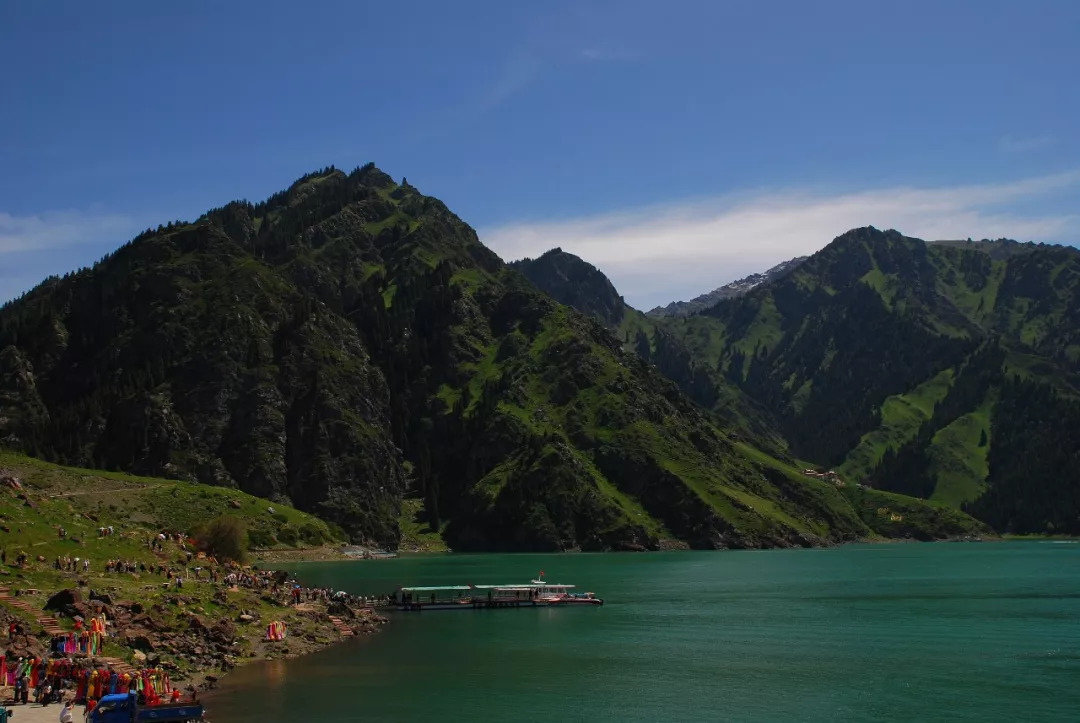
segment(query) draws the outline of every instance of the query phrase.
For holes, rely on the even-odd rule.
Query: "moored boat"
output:
[[[495,584],[404,587],[398,589],[394,596],[394,607],[400,611],[449,610],[576,605],[603,605],[603,600],[592,593],[572,593],[574,585],[545,582],[542,570],[540,577],[525,584]]]

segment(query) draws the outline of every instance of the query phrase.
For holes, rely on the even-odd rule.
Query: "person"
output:
[[[175,704],[180,702],[181,693],[179,688],[173,688],[171,695],[171,703]]]
[[[41,688],[40,702],[43,707],[47,706],[51,700],[53,689],[50,681],[46,680],[44,684]]]
[[[59,718],[59,723],[73,723],[73,708],[74,704],[73,701],[67,701],[61,710]]]
[[[84,717],[89,720],[93,711],[96,707],[97,703],[96,699],[92,698],[87,698],[86,703],[86,707]]]

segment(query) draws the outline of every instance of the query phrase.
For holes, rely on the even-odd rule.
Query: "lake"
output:
[[[704,721],[727,720],[831,721],[1080,721],[1080,544],[1058,541],[857,545],[811,550],[534,555],[489,554],[413,556],[388,560],[292,565],[302,582],[365,594],[385,594],[400,585],[525,582],[544,569],[548,581],[572,583],[605,599],[604,606],[388,614],[392,620],[379,634],[349,641],[304,658],[246,666],[227,676],[208,704],[214,723],[253,723],[267,721]]]

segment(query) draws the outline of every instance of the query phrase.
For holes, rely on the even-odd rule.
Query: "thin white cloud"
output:
[[[579,57],[587,61],[594,62],[619,62],[635,60],[637,56],[636,54],[628,51],[602,47],[588,47],[579,51]]]
[[[498,75],[495,80],[485,91],[480,99],[473,108],[474,113],[479,114],[497,107],[510,97],[526,87],[538,76],[542,68],[542,64],[537,56],[530,52],[520,52],[508,58],[501,66]]]
[[[905,187],[821,195],[797,189],[726,196],[689,203],[676,203],[551,223],[522,223],[482,230],[481,239],[505,259],[532,258],[556,246],[579,256],[605,271],[632,305],[645,308],[677,299],[686,299],[795,256],[814,253],[847,229],[869,225],[897,229],[908,235],[928,239],[1011,237],[1022,240],[1080,241],[1080,216],[1065,214],[1021,215],[1006,208],[1012,202],[1035,199],[1080,185],[1080,170],[1008,183],[940,188]]]
[[[999,151],[1009,154],[1016,154],[1032,152],[1052,146],[1057,141],[1054,137],[1047,135],[1025,136],[1009,134],[1003,137],[998,141],[998,147]]]
[[[0,211],[0,259],[6,254],[19,251],[45,251],[85,243],[97,242],[104,238],[121,236],[133,230],[134,222],[124,215],[74,211],[63,211],[39,215],[18,216]]]
[[[106,252],[115,248],[136,231],[137,225],[131,218],[118,214],[70,210],[36,215],[15,215],[0,211],[0,304],[28,290],[49,275],[60,275],[91,263]]]

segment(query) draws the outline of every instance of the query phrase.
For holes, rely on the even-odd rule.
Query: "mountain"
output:
[[[697,359],[681,341],[667,331],[662,319],[655,319],[627,305],[606,275],[579,257],[556,247],[534,260],[527,258],[510,264],[543,291],[554,298],[603,323],[623,341],[623,348],[638,355],[679,386],[683,393],[703,407],[712,410],[717,421],[732,432],[751,437],[759,447],[781,457],[787,446],[774,430],[776,424],[760,406],[714,370]]]
[[[750,436],[772,455],[835,469],[843,480],[925,498],[971,512],[1001,531],[1080,533],[1080,306],[1080,252],[1071,247],[1000,240],[926,242],[870,227],[849,231],[787,273],[688,317],[648,317],[628,307],[617,327],[626,348],[634,350],[724,424]]]
[[[1080,253],[1072,247],[1019,244],[1009,241],[926,243],[894,232],[864,228],[845,233],[784,278],[759,287],[743,297],[718,303],[701,315],[666,326],[701,364],[713,366],[772,413],[794,456],[836,468],[846,478],[967,508],[998,529],[1019,532],[1080,531],[1080,437],[1074,436],[1080,372]]]
[[[973,241],[972,239],[962,240],[938,240],[930,242],[935,245],[978,251],[988,254],[995,260],[1004,260],[1016,255],[1029,253],[1040,248],[1044,248],[1046,244],[1036,244],[1032,242],[1022,243],[1010,239],[1002,238],[995,240],[987,240]]]
[[[617,326],[621,321],[626,309],[625,303],[608,278],[596,268],[576,256],[563,252],[561,248],[554,248],[536,259],[527,258],[510,263],[510,267],[516,269],[537,286],[557,301],[598,319],[609,326]]]
[[[652,549],[671,538],[699,548],[807,545],[874,535],[936,537],[980,531],[973,519],[907,498],[887,498],[902,520],[880,515],[886,497],[815,480],[727,432],[598,322],[545,295],[481,244],[473,231],[441,203],[369,165],[347,174],[332,168],[308,175],[262,203],[232,202],[190,222],[150,229],[88,269],[46,282],[0,310],[0,437],[4,444],[54,461],[228,486],[296,506],[339,524],[352,539],[398,543],[403,503],[457,550]]]
[[[713,306],[720,301],[745,295],[754,288],[787,275],[799,266],[808,257],[800,256],[781,263],[761,273],[756,273],[720,287],[686,302],[676,301],[662,307],[658,306],[645,313],[652,317],[683,317],[698,313]]]

